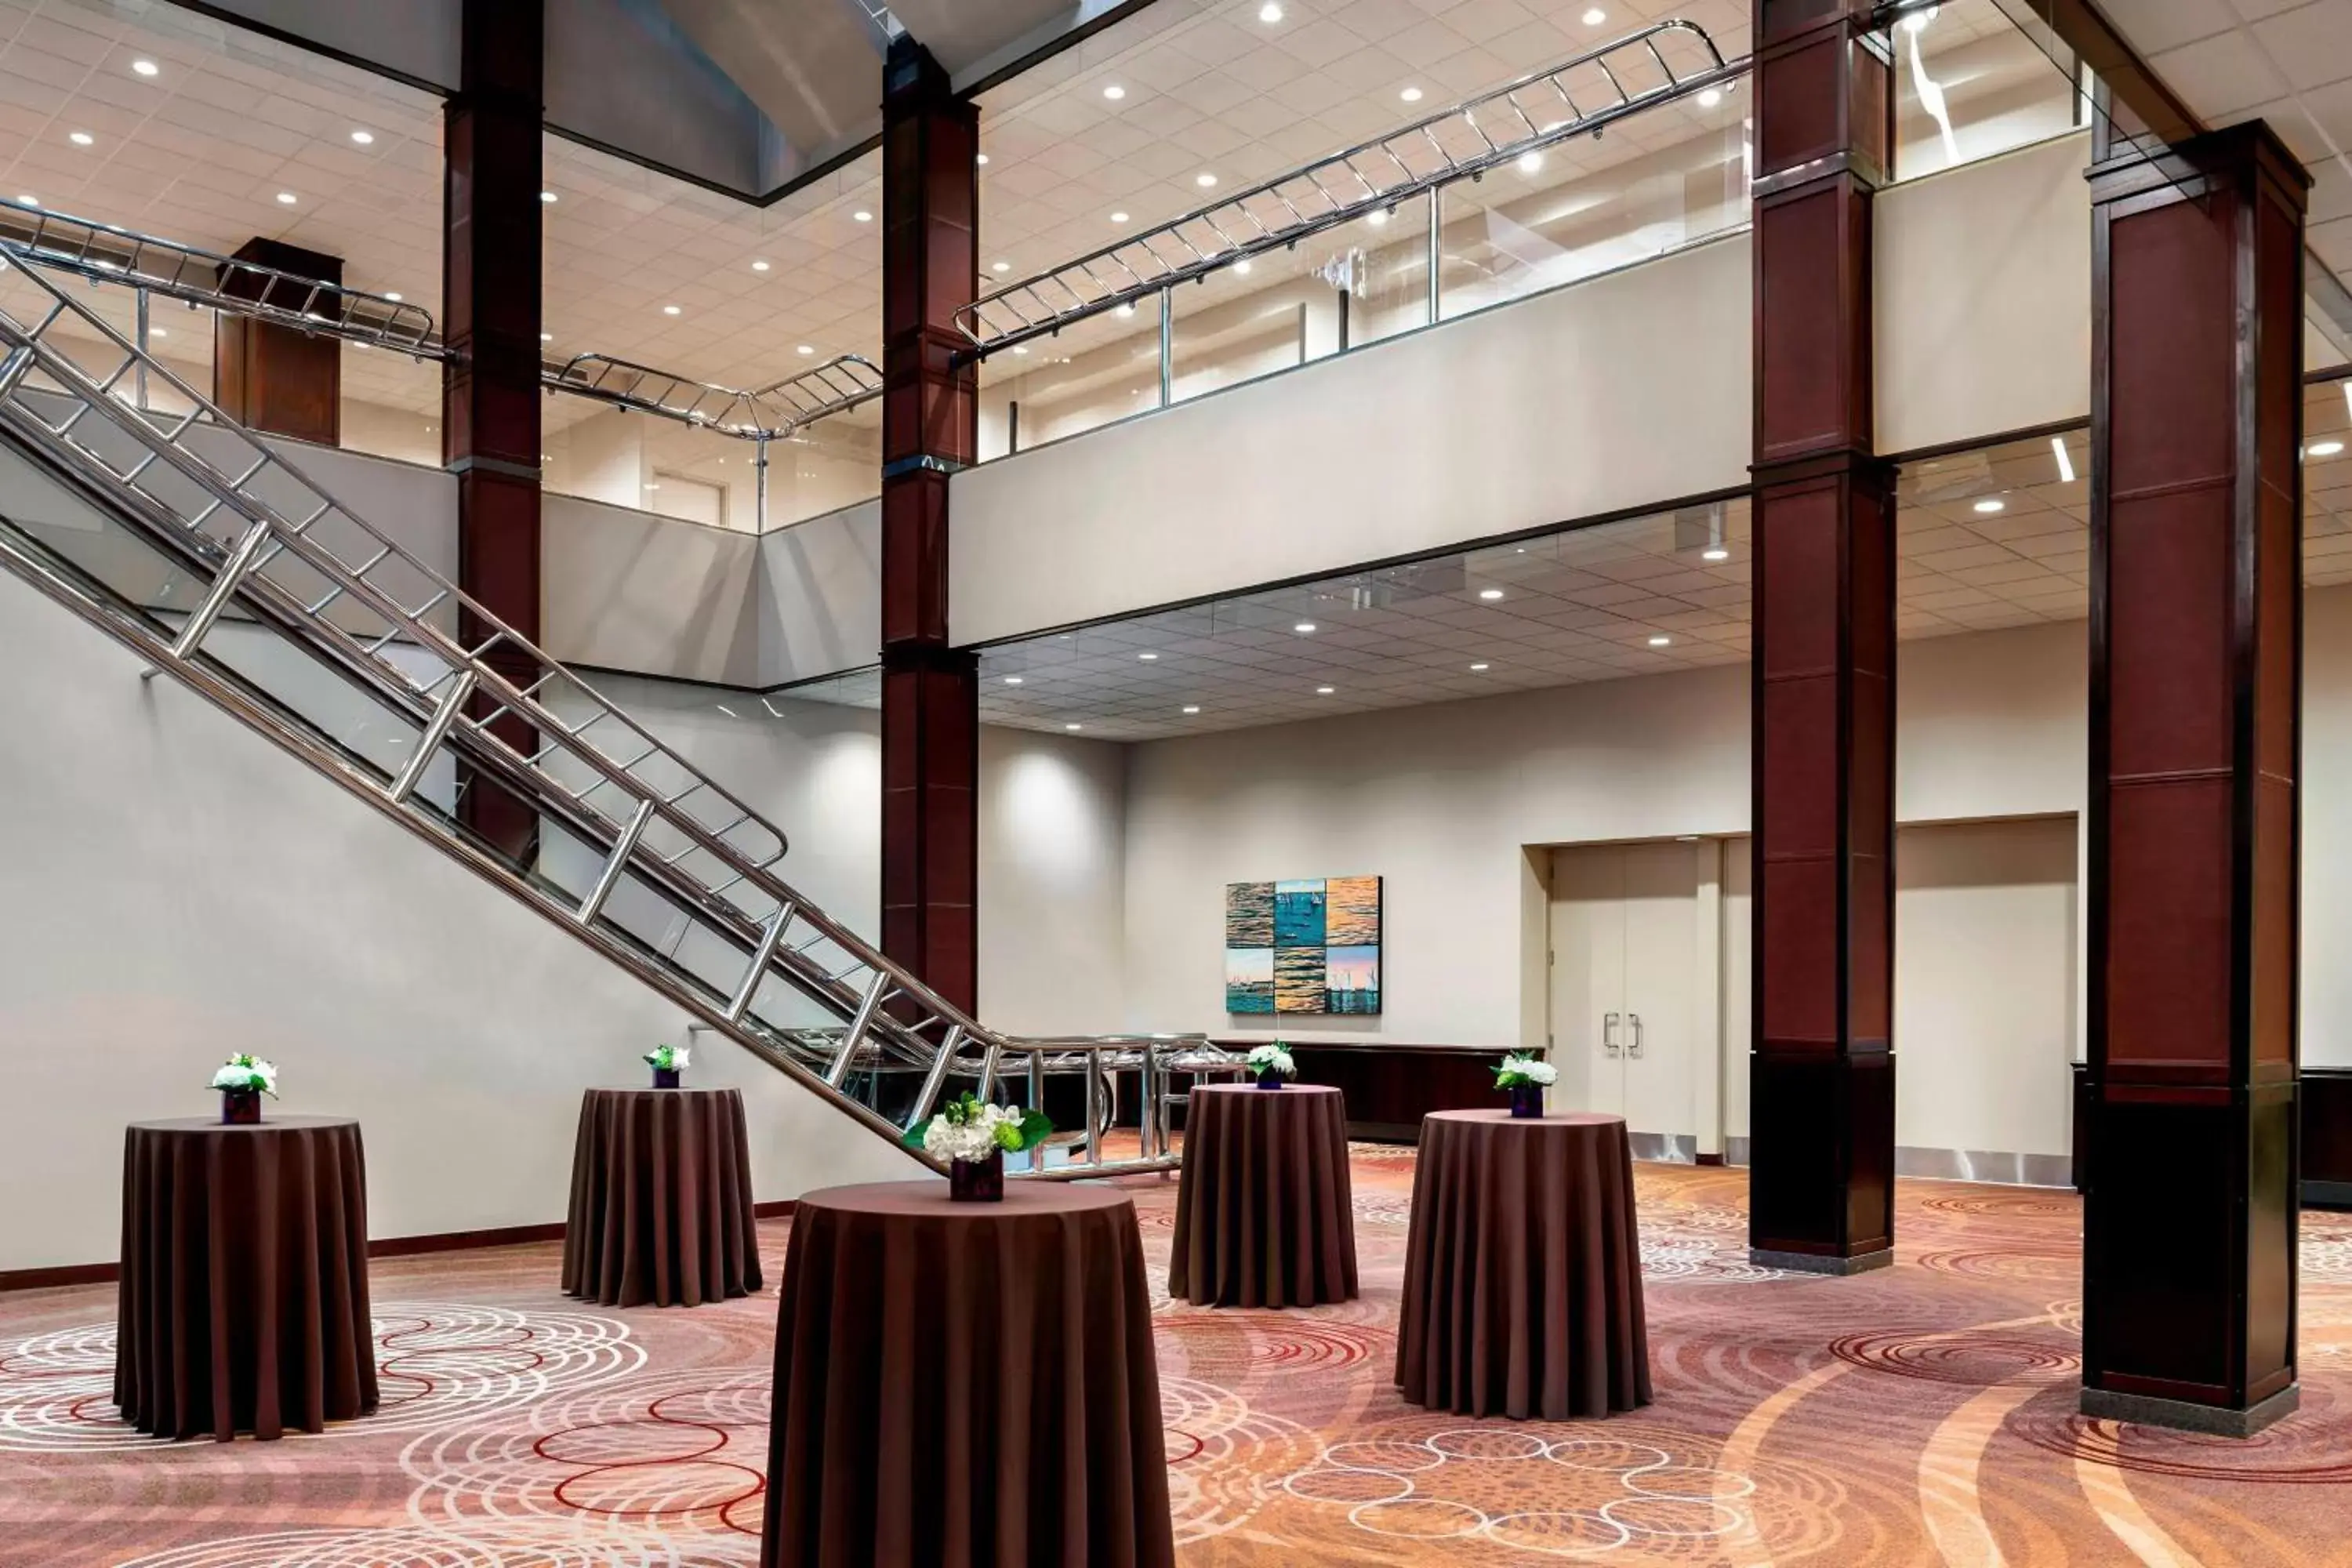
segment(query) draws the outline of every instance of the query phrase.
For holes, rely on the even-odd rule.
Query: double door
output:
[[[1700,971],[1714,956],[1700,953],[1700,855],[1717,848],[1712,843],[1677,841],[1559,848],[1553,856],[1550,933],[1552,1058],[1562,1073],[1556,1100],[1566,1107],[1623,1115],[1633,1132],[1689,1138],[1698,1131],[1694,1094],[1700,1047],[1714,1040],[1713,976]]]

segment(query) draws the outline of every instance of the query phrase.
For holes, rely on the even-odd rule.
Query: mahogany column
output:
[[[446,103],[445,123],[444,337],[452,353],[444,380],[444,460],[458,479],[458,584],[489,612],[534,643],[540,637],[540,549],[541,201],[542,5],[505,0],[464,0],[460,91]],[[537,815],[520,801],[464,774],[463,819],[489,845],[522,864],[533,858]],[[537,677],[531,663],[494,644],[484,656],[503,675],[526,686]],[[459,637],[469,647],[480,646],[490,632],[469,612],[460,616]],[[509,719],[499,733],[527,752],[534,744],[532,730]],[[482,697],[478,710],[491,712],[498,704]]]
[[[970,1008],[976,1003],[977,657],[950,647],[948,611],[950,475],[975,459],[977,441],[977,374],[952,314],[976,295],[977,110],[953,95],[945,72],[922,47],[903,37],[892,45],[886,68],[883,205],[885,377],[882,498],[882,947],[950,1000]]]
[[[2159,163],[2129,148],[2093,167],[2095,310],[2091,501],[2090,1050],[2095,1162],[2085,1203],[2084,1412],[2243,1436],[2295,1408],[2296,1152],[2299,837],[2303,169],[2258,122],[2195,139]]]
[[[1885,178],[1893,139],[1888,64],[1868,31],[1868,0],[1763,0],[1756,67],[1753,773],[1755,840],[1753,1052],[1751,1061],[1751,1249],[1760,1262],[1824,1272],[1852,1273],[1891,1262],[1895,1063],[1891,1047],[1895,558],[1892,473],[1874,454],[1871,281],[1873,192]]]
[[[229,416],[249,428],[332,446],[340,445],[340,395],[341,341],[244,316],[216,311],[213,399]],[[339,284],[342,278],[343,258],[257,236],[236,250],[234,258],[300,279]],[[300,283],[231,269],[223,280],[226,292],[298,313],[313,307],[310,289]]]

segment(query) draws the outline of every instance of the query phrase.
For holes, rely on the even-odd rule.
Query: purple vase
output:
[[[260,1109],[261,1090],[248,1088],[222,1089],[222,1125],[257,1125],[261,1121]]]
[[[657,1089],[676,1089],[680,1087],[680,1068],[664,1068],[656,1067],[653,1070],[653,1087]]]
[[[1261,1089],[1278,1090],[1285,1087],[1285,1081],[1282,1076],[1274,1070],[1269,1069],[1260,1073],[1256,1079],[1256,1087]]]
[[[950,1168],[950,1199],[957,1202],[1000,1202],[1004,1194],[1004,1174],[1003,1152],[1000,1148],[981,1161],[951,1160]]]
[[[1544,1091],[1541,1086],[1531,1083],[1522,1083],[1510,1088],[1510,1113],[1513,1118],[1538,1119],[1544,1115]]]

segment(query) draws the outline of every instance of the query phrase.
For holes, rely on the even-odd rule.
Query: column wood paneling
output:
[[[232,418],[249,428],[331,446],[340,445],[341,341],[330,336],[314,336],[277,323],[216,311],[213,400]],[[236,249],[235,258],[306,279],[339,284],[342,279],[343,258],[257,236]],[[298,313],[312,307],[309,289],[297,283],[233,272],[226,283],[227,292]]]
[[[2259,121],[2196,138],[2158,157],[2124,146],[2092,169],[2095,287],[2091,517],[2089,1136],[2095,1150],[2085,1207],[2084,1412],[2242,1436],[2294,1408],[2299,859],[2303,169]]]
[[[949,476],[977,458],[977,365],[958,358],[970,346],[953,326],[953,313],[977,293],[977,107],[954,96],[944,69],[910,37],[892,45],[886,68],[884,149],[884,364],[882,518],[882,947],[948,999],[970,1009],[977,1002],[977,658],[950,645],[949,616]]]
[[[534,643],[541,637],[541,388],[543,6],[528,1],[464,0],[460,88],[445,110],[444,337],[453,354],[445,368],[443,401],[444,460],[458,480],[458,582],[491,615]],[[521,864],[535,858],[537,812],[461,770],[463,819],[486,843]],[[531,662],[494,643],[484,656],[500,673],[527,686],[538,674]],[[499,721],[499,733],[526,752],[537,744],[532,728],[509,717]],[[468,647],[479,647],[492,635],[478,616],[463,612],[458,635]],[[499,705],[486,695],[475,700],[484,715]]]
[[[1895,1062],[1892,1043],[1895,563],[1893,473],[1873,452],[1872,196],[1886,176],[1893,139],[1889,67],[1863,0],[1762,0],[1756,59],[1753,773],[1755,841],[1751,1095],[1751,1248],[1761,1262],[1838,1274],[1891,1261]]]

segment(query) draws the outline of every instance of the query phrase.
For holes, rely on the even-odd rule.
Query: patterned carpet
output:
[[[1605,1424],[1472,1422],[1405,1406],[1390,1385],[1412,1152],[1362,1147],[1354,1152],[1362,1300],[1307,1313],[1212,1312],[1163,1302],[1160,1342],[1176,1529],[1185,1565],[1497,1564],[1590,1558],[1631,1564],[2352,1564],[2352,1215],[2305,1217],[2302,1414],[2246,1442],[2088,1423],[2076,1415],[2079,1205],[2071,1194],[1927,1183],[1901,1187],[1897,1268],[1843,1281],[1778,1274],[1747,1264],[1741,1173],[1645,1165],[1639,1177],[1656,1404]],[[448,1568],[756,1563],[774,1300],[788,1226],[764,1226],[771,1285],[760,1298],[690,1311],[583,1310],[556,1290],[558,1248],[541,1245],[378,1263],[373,1272],[385,1407],[373,1419],[274,1445],[156,1444],[121,1426],[110,1405],[111,1288],[0,1295],[0,1564]],[[1172,1183],[1132,1182],[1152,1257],[1164,1264],[1175,1203]]]

